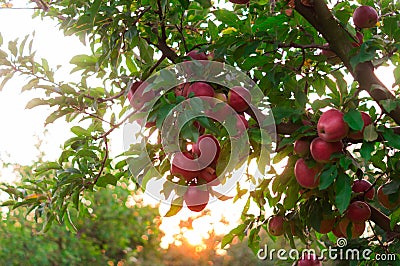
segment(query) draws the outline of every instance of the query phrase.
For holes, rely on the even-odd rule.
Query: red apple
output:
[[[189,183],[191,180],[199,175],[199,167],[197,162],[192,154],[188,152],[179,152],[177,153],[176,153],[172,160],[170,172],[171,172],[171,175],[184,177]]]
[[[318,187],[319,183],[319,174],[321,170],[321,165],[317,164],[315,166],[311,167],[308,166],[303,158],[299,158],[296,162],[294,170],[295,176],[297,181],[302,187],[312,189]]]
[[[198,121],[194,121],[193,124],[198,130],[200,134],[204,134],[205,132],[205,128],[202,126],[201,125]]]
[[[347,217],[344,217],[339,223],[338,225],[340,229],[340,230],[344,236],[344,237],[348,238],[349,237],[347,233],[347,229],[350,225],[351,233],[351,237],[354,238],[352,239],[357,238],[362,235],[365,229],[365,222],[359,223],[354,223],[350,221]]]
[[[339,225],[337,225],[332,229],[332,233],[338,238],[340,238],[345,237],[343,233],[341,231]]]
[[[333,230],[336,219],[334,218],[325,218],[327,219],[322,219],[320,224],[319,229],[315,228],[316,231],[322,234],[326,234],[332,231]]]
[[[308,254],[304,254],[300,260],[297,263],[298,266],[317,266],[322,265],[320,261],[318,259],[315,254],[306,253]]]
[[[238,112],[242,112],[246,110],[248,107],[251,100],[251,95],[249,91],[243,87],[239,86],[234,86],[236,87],[232,87],[228,93],[228,103],[232,108]]]
[[[356,42],[352,42],[353,47],[359,47],[363,42],[363,37],[364,37],[362,33],[358,31],[357,30],[356,37],[358,41]]]
[[[208,60],[208,56],[203,52],[199,52],[198,50],[193,50],[189,52],[188,51],[187,56],[195,60]]]
[[[190,83],[184,83],[179,85],[174,88],[174,92],[176,96],[182,96],[187,97],[187,91],[190,86]]]
[[[139,110],[140,109],[148,102],[149,102],[154,99],[156,95],[155,94],[154,90],[151,90],[144,92],[146,89],[148,84],[141,81],[135,81],[130,85],[130,89],[127,95],[128,101],[129,99],[130,104],[135,110]]]
[[[214,90],[212,86],[204,82],[195,82],[188,88],[187,93],[187,95],[188,97],[191,92],[194,92],[194,95],[198,97],[201,96],[202,96],[214,97],[215,93]]]
[[[328,48],[326,49],[322,49],[320,54],[326,57],[326,61],[331,64],[334,65],[341,63],[341,59],[337,56],[337,54],[330,49],[328,43],[324,44],[324,47]]]
[[[205,169],[201,170],[199,174],[199,178],[200,178],[204,179],[207,183],[211,182],[217,178],[216,172],[214,168],[210,167],[206,167]]]
[[[220,151],[221,150],[219,141],[213,135],[209,134],[205,134],[205,135],[200,136],[195,144],[193,144],[192,149],[195,154],[200,158],[198,158],[200,165],[201,169],[202,169],[208,166],[213,163],[216,163],[219,157]]]
[[[398,197],[394,202],[389,200],[389,195],[385,194],[384,195],[383,188],[384,185],[383,185],[379,187],[377,191],[377,198],[380,204],[384,207],[390,210],[393,210],[398,208],[399,206],[400,208],[400,194]]]
[[[293,14],[293,9],[291,8],[287,8],[289,9],[285,9],[284,12],[288,17],[291,17]]]
[[[320,138],[315,138],[311,143],[310,148],[311,154],[315,161],[322,163],[327,163],[333,161],[329,158],[331,158],[332,154],[340,152],[343,150],[343,144],[341,141],[333,142],[327,142],[323,140]]]
[[[215,96],[213,96],[217,99],[221,100],[223,102],[227,102],[227,96],[223,93],[215,93]]]
[[[369,200],[374,200],[375,190],[370,182],[364,179],[360,179],[362,180],[355,180],[352,186],[352,191],[356,193],[361,193],[367,191],[369,191],[365,193],[365,198]]]
[[[283,235],[284,231],[284,217],[282,216],[273,216],[268,222],[268,230],[270,234],[274,236],[278,236]]]
[[[376,11],[373,7],[362,5],[364,6],[357,7],[353,14],[353,21],[356,27],[361,28],[370,28],[375,26],[378,21],[378,15]]]
[[[187,206],[191,211],[198,212],[202,211],[207,205],[209,200],[209,194],[208,190],[203,190],[196,186],[192,185],[190,186],[189,186],[183,197],[184,200]]]
[[[303,157],[307,156],[310,152],[310,141],[302,139],[299,139],[295,141],[294,146],[294,153],[302,157]]]
[[[146,128],[150,128],[156,126],[156,122],[154,121],[150,121],[146,123],[145,126]]]
[[[248,122],[245,117],[244,115],[240,114],[239,113],[238,118],[236,124],[236,128],[238,132],[238,135],[242,135],[248,128],[249,126]]]
[[[336,109],[330,109],[322,114],[319,119],[317,126],[318,136],[323,140],[329,142],[336,142],[342,139],[347,136],[349,128],[347,124],[343,119],[344,114],[340,111]]]
[[[232,3],[237,4],[247,4],[251,1],[249,0],[228,0]]]
[[[350,131],[348,135],[349,138],[356,140],[363,139],[363,135],[365,127],[371,124],[372,124],[372,120],[368,113],[362,112],[360,112],[362,117],[363,123],[364,121],[364,125],[361,131]]]
[[[348,207],[346,213],[347,218],[354,223],[359,223],[367,221],[370,218],[371,214],[371,210],[367,203],[360,201],[353,201]]]

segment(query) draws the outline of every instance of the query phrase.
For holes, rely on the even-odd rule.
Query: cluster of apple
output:
[[[330,109],[322,114],[319,119],[317,125],[318,136],[311,140],[307,139],[299,139],[294,144],[294,153],[300,157],[296,162],[294,168],[294,173],[296,180],[302,188],[311,190],[318,187],[320,181],[319,177],[323,168],[323,164],[335,161],[334,153],[339,153],[343,151],[343,145],[342,140],[346,137],[350,140],[359,140],[363,138],[363,132],[366,126],[372,124],[372,118],[366,113],[361,111],[361,116],[365,126],[359,131],[350,130],[343,118],[344,114],[340,111],[336,109]],[[319,233],[326,234],[331,232],[337,237],[346,237],[356,238],[362,235],[365,229],[366,221],[370,219],[371,211],[369,204],[365,201],[373,201],[375,197],[375,190],[374,185],[367,180],[363,179],[356,179],[352,185],[352,190],[355,196],[342,216],[337,211],[328,216],[324,216],[317,230]],[[285,234],[285,222],[291,228],[292,235],[296,236],[295,224],[293,220],[289,220],[283,215],[279,214],[271,217],[268,221],[268,230],[271,235],[278,236]],[[396,199],[389,200],[389,196],[384,193],[384,184],[377,189],[377,201],[384,207],[390,210],[397,208],[400,204],[400,196]],[[305,189],[299,192],[304,193]]]
[[[356,27],[356,42],[352,42],[353,47],[359,47],[363,42],[364,35],[361,33],[361,29],[374,27],[378,21],[379,17],[376,11],[373,7],[364,5],[356,8],[353,14],[353,22]],[[321,54],[327,57],[327,61],[332,64],[337,64],[341,62],[340,58],[337,57],[336,53],[329,49],[329,44],[327,43],[323,45],[327,48],[326,49],[322,49]]]
[[[346,137],[356,140],[362,139],[364,128],[372,123],[371,117],[366,112],[361,112],[361,115],[364,122],[364,126],[362,130],[358,131],[350,131],[348,124],[343,119],[344,114],[340,111],[336,109],[330,109],[322,114],[319,119],[317,126],[318,136],[311,141],[304,139],[297,140],[294,144],[294,153],[301,157],[295,164],[294,172],[297,182],[304,188],[313,189],[319,186],[319,174],[323,167],[323,163],[328,163],[336,159],[331,156],[336,153],[342,152],[343,148],[342,139]],[[312,160],[306,160],[311,153]]]
[[[183,177],[188,187],[183,197],[186,204],[190,210],[197,212],[201,211],[207,206],[209,198],[209,187],[215,186],[220,184],[216,172],[216,167],[221,150],[219,141],[213,134],[205,134],[205,128],[197,121],[192,122],[199,131],[200,136],[196,143],[191,143],[191,149],[175,154],[171,162],[170,174],[174,176]],[[227,95],[222,92],[216,92],[213,86],[205,82],[198,81],[191,83],[185,83],[175,88],[174,92],[176,96],[182,96],[186,98],[199,97],[210,97],[218,100],[210,102],[210,110],[204,110],[204,114],[219,122],[225,119],[231,114],[233,109],[238,117],[236,127],[239,133],[243,133],[248,127],[248,122],[242,112],[248,108],[248,103],[250,96],[248,90],[242,87],[234,87],[230,89]],[[207,55],[197,50],[193,50],[186,55],[193,60],[209,60],[213,58],[213,55]],[[222,101],[222,108],[215,108],[215,104]],[[207,101],[208,98],[201,98]],[[207,184],[206,187],[201,185]]]

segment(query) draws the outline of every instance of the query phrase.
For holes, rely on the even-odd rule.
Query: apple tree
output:
[[[11,199],[3,204],[15,208],[25,204],[45,220],[44,230],[55,221],[63,222],[70,208],[84,208],[81,203],[86,195],[124,179],[132,179],[146,190],[153,179],[161,180],[161,192],[172,204],[166,216],[175,215],[184,205],[193,211],[202,211],[211,199],[227,200],[231,197],[217,191],[218,187],[228,183],[237,169],[244,165],[243,179],[252,185],[245,188],[242,181],[235,182],[233,200],[248,200],[242,212],[242,223],[223,238],[222,245],[226,246],[236,237],[248,237],[249,247],[256,253],[259,248],[261,231],[266,231],[271,238],[283,237],[299,248],[320,248],[336,245],[336,239],[345,237],[353,247],[372,249],[371,259],[377,254],[396,253],[400,246],[400,126],[399,2],[387,0],[328,1],[318,0],[248,0],[217,3],[207,0],[170,0],[108,1],[95,0],[91,1],[34,1],[38,8],[36,15],[56,19],[65,35],[77,35],[92,48],[92,55],[75,55],[70,61],[82,77],[78,83],[54,79],[55,70],[43,59],[37,60],[29,44],[31,38],[9,42],[7,50],[0,50],[2,86],[15,75],[27,77],[27,83],[21,90],[37,89],[44,92],[43,97],[33,99],[27,104],[27,108],[45,104],[55,110],[46,120],[46,125],[61,117],[71,124],[70,130],[75,135],[64,143],[63,151],[57,161],[43,163],[36,168],[36,173],[20,187],[3,187]],[[112,158],[109,151],[111,139],[119,128],[132,121],[142,125],[143,137],[148,139],[142,152],[133,144],[120,156]],[[180,129],[178,135],[170,134],[177,142],[180,152],[171,157],[162,145],[169,136],[161,133],[166,124]],[[389,88],[374,72],[379,67],[387,67],[386,73],[396,82]],[[195,79],[200,74],[209,74],[220,67],[222,81]],[[230,77],[235,70],[249,78],[248,86]],[[186,106],[178,111],[185,117],[181,125],[170,119],[179,106]],[[262,178],[251,174],[248,166],[255,160]],[[236,164],[226,172],[227,158],[236,158]],[[191,76],[174,76],[176,68]],[[250,205],[258,207],[259,213],[255,215],[249,211]],[[246,157],[241,156],[242,147],[246,147]],[[32,198],[31,193],[43,195]]]

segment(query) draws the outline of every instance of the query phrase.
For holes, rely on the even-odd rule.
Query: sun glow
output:
[[[193,246],[199,246],[203,244],[203,236],[198,232],[194,230],[188,230],[183,233],[184,238],[188,241],[189,245],[190,244]]]

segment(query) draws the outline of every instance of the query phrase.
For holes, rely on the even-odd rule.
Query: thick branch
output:
[[[390,234],[391,232],[390,237],[393,238],[400,238],[400,226],[396,225],[393,230],[391,229],[390,224],[390,218],[371,205],[369,205],[369,206],[371,210],[371,215],[370,220],[372,221],[382,229]]]
[[[360,63],[353,69],[350,63],[351,53],[353,48],[352,43],[352,38],[348,32],[343,28],[333,16],[326,4],[323,0],[313,0],[314,5],[310,7],[303,5],[300,0],[295,0],[295,9],[314,27],[320,32],[330,45],[330,48],[341,58],[343,63],[359,84],[361,89],[366,90],[379,105],[381,100],[386,100],[390,99],[395,100],[395,96],[390,92],[376,76],[371,62]],[[400,125],[400,106],[388,114],[396,123]],[[381,106],[382,110],[385,112],[387,111]]]

